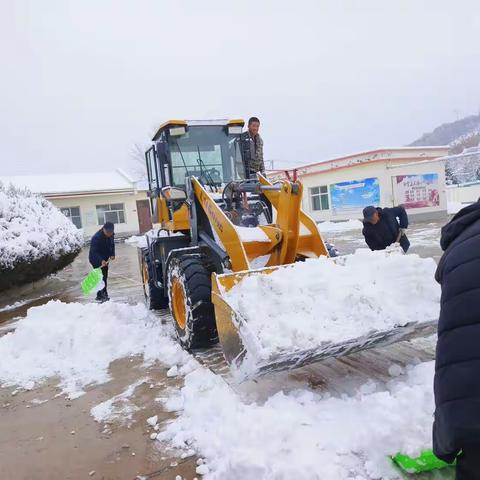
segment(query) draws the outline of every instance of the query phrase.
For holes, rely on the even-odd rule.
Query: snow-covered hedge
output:
[[[13,285],[37,280],[63,267],[72,261],[81,249],[83,242],[83,234],[59,210],[43,197],[33,194],[26,190],[21,190],[12,186],[8,187],[0,185],[0,291]]]

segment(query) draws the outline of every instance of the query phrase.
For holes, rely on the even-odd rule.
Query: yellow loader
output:
[[[223,295],[248,275],[264,275],[297,261],[329,255],[316,224],[301,208],[303,185],[298,181],[283,180],[273,184],[259,172],[256,179],[247,179],[242,160],[241,135],[244,124],[243,120],[196,121],[170,120],[161,125],[153,138],[153,144],[145,154],[153,221],[159,228],[155,236],[147,235],[147,247],[138,250],[146,302],[151,310],[170,308],[178,338],[183,347],[189,350],[208,347],[220,341],[225,358],[230,365],[240,366],[247,352],[242,334],[246,320],[228,304]],[[429,332],[420,332],[425,326],[408,325],[386,332],[378,332],[340,344],[322,345],[315,349],[281,352],[259,364],[256,373],[293,368],[333,356],[338,356],[379,345],[384,345]]]

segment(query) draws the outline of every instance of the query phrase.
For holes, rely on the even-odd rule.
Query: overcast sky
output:
[[[443,122],[480,111],[480,6],[477,0],[357,0],[237,1],[217,0],[129,0],[57,0],[0,0],[0,175],[50,172],[101,171],[132,165],[131,152],[133,144],[147,142],[156,125],[169,118],[218,118],[260,116],[266,159],[274,159],[277,167],[322,160],[331,157],[377,147],[405,145]]]

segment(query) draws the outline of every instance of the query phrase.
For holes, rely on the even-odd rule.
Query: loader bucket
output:
[[[249,378],[272,372],[292,369],[333,357],[339,357],[375,347],[381,347],[416,337],[432,335],[436,330],[437,320],[431,320],[419,322],[411,322],[387,331],[372,330],[365,335],[350,339],[343,342],[323,342],[314,348],[278,352],[274,355],[268,357],[262,356],[262,348],[260,343],[249,328],[247,320],[229,304],[224,295],[229,290],[247,276],[269,274],[281,268],[288,268],[288,265],[273,267],[268,267],[261,269],[228,274],[212,274],[212,301],[214,305],[219,340],[223,350],[224,356],[231,368],[245,378]]]
[[[234,310],[224,298],[223,293],[228,291],[245,277],[251,275],[264,274],[268,274],[282,267],[268,267],[263,269],[220,275],[212,274],[212,302],[214,305],[217,328],[220,343],[222,347],[225,358],[229,365],[239,367],[242,363],[247,352],[245,344],[248,344],[248,329],[243,327],[246,327],[246,322],[240,314]],[[253,343],[256,339],[250,338]]]

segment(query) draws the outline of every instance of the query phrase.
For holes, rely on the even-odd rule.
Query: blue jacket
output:
[[[102,260],[107,261],[110,257],[115,256],[115,251],[114,234],[109,238],[104,235],[103,228],[94,234],[91,240],[89,255],[89,260],[91,264],[94,268],[100,267]]]
[[[478,445],[480,441],[480,278],[480,201],[460,210],[447,225],[442,228],[441,243],[444,253],[439,262],[435,278],[441,285],[441,303],[436,354],[434,389],[436,409],[433,436],[434,453],[439,457],[449,462],[453,460],[460,450],[471,445]]]
[[[404,207],[400,206],[391,208],[377,208],[380,217],[380,221],[374,225],[368,222],[364,222],[364,227],[362,232],[365,238],[367,244],[371,250],[382,250],[395,243],[399,233],[399,228],[406,229],[408,226],[408,217]],[[400,244],[405,252],[409,249],[410,243],[405,235],[400,238]]]

